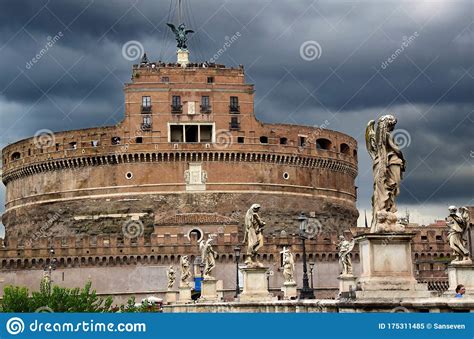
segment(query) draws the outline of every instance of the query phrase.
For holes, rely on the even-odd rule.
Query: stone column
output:
[[[470,263],[449,263],[448,268],[449,289],[443,295],[449,297],[454,297],[456,292],[455,291],[456,287],[460,284],[464,285],[466,290],[465,296],[474,296],[474,264]]]
[[[191,284],[181,284],[179,288],[179,303],[188,303],[192,301],[192,297],[191,299],[192,292],[191,294],[193,287],[192,288]]]
[[[177,52],[177,63],[182,67],[186,67],[189,63],[189,51],[185,49],[178,49]]]
[[[354,291],[356,290],[356,283],[357,277],[351,274],[349,275],[345,275],[341,274],[337,279],[339,280],[339,293]]]
[[[174,290],[167,290],[165,296],[165,300],[167,304],[172,304],[177,302],[178,298],[179,292]]]
[[[243,273],[243,291],[240,295],[240,301],[243,302],[256,301],[254,302],[263,301],[268,301],[272,300],[272,296],[268,290],[266,273],[269,269],[265,267],[246,267],[241,269]]]
[[[360,285],[362,291],[356,291],[357,298],[411,298],[429,297],[433,294],[428,291],[426,284],[418,284],[413,273],[413,266],[411,254],[411,241],[415,234],[413,233],[370,233],[357,236],[355,239],[359,244],[360,252],[361,274],[357,281]]]
[[[201,283],[201,296],[199,300],[202,301],[206,302],[207,301],[211,301],[215,302],[219,300],[219,299],[217,291],[217,280],[214,278],[210,278],[203,280]]]
[[[292,300],[297,299],[297,283],[295,282],[284,282],[284,284],[282,288],[280,289],[283,291],[285,300]]]

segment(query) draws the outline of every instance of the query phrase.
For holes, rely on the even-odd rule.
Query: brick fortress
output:
[[[334,296],[337,288],[338,262],[335,244],[338,233],[357,234],[362,230],[354,228],[358,215],[356,207],[357,143],[352,137],[320,126],[313,127],[262,123],[254,115],[254,85],[246,83],[243,66],[232,68],[217,64],[188,64],[184,67],[174,63],[150,62],[144,57],[141,63],[133,66],[131,82],[125,85],[125,119],[116,126],[43,134],[7,146],[3,151],[3,182],[6,187],[6,210],[2,219],[6,229],[5,247],[0,252],[3,285],[12,283],[37,288],[44,265],[53,259],[49,249],[53,246],[58,264],[52,280],[67,286],[79,286],[89,278],[99,293],[118,296],[159,294],[166,289],[165,268],[172,264],[178,267],[180,255],[189,254],[194,261],[198,255],[197,241],[212,233],[218,234],[216,249],[218,253],[216,276],[224,281],[223,292],[231,292],[235,283],[234,247],[242,242],[244,214],[253,202],[262,205],[261,216],[266,222],[267,243],[261,252],[262,260],[273,269],[274,275],[269,277],[270,286],[278,290],[282,282],[279,253],[285,245],[297,254],[297,283],[301,284],[301,249],[295,218],[301,211],[319,220],[322,226],[316,237],[308,242],[309,260],[315,262],[314,283],[321,296]],[[419,229],[413,255],[420,279],[445,280],[444,266],[449,259],[449,248],[445,240],[444,227],[427,230]],[[353,253],[356,274],[358,270],[358,248]]]

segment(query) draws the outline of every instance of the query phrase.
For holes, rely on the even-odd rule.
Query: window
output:
[[[11,160],[13,161],[18,160],[22,157],[21,156],[20,152],[14,152],[11,156]]]
[[[331,141],[327,139],[321,138],[316,140],[316,148],[319,149],[326,150],[330,150],[331,146]]]
[[[145,107],[151,107],[151,97],[149,96],[142,96],[142,106]]]
[[[440,242],[444,241],[443,240],[441,235],[437,235],[436,237],[436,241]]]
[[[139,144],[143,143],[143,138],[141,137],[136,137],[136,140],[135,140],[137,144]]]
[[[298,139],[298,146],[301,147],[305,147],[306,145],[306,137],[303,136],[299,136]]]
[[[120,145],[121,141],[120,137],[115,136],[111,138],[111,141],[112,145]]]
[[[91,142],[91,146],[95,148],[96,146],[97,148],[99,144],[99,140],[92,140]]]
[[[59,151],[60,149],[60,144],[58,143],[56,143],[55,146],[56,151]]]
[[[230,99],[230,112],[233,113],[239,113],[240,111],[239,103],[238,101],[238,97],[235,96],[231,96]]]
[[[231,119],[229,129],[233,130],[240,129],[240,124],[238,118],[239,117],[231,117]]]
[[[197,229],[194,229],[190,231],[188,235],[189,240],[194,241],[198,241],[202,240],[202,233],[201,231]]]
[[[428,241],[428,237],[426,236],[421,236],[421,241]]]
[[[76,150],[77,148],[77,142],[70,142],[69,145],[69,149],[72,150]]]
[[[209,143],[213,142],[213,126],[210,124],[182,124],[180,125],[170,125],[170,129],[169,142],[181,142],[192,143],[203,142]]]
[[[238,137],[237,140],[238,143],[243,144],[244,142],[244,137]]]
[[[142,104],[141,111],[142,113],[147,112],[151,112],[151,97],[149,96],[142,96]]]
[[[172,96],[172,112],[173,112],[177,113],[182,112],[181,97],[179,96],[174,96],[176,95]]]
[[[169,77],[165,76],[161,77],[161,82],[169,82]]]
[[[268,137],[264,136],[261,136],[260,139],[260,143],[264,144],[268,144]]]
[[[209,76],[208,78],[207,76],[207,83],[214,83],[214,77],[213,76]]]
[[[344,143],[343,142],[340,146],[340,152],[344,154],[350,154],[350,149],[348,145]]]
[[[152,122],[151,117],[150,115],[146,115],[144,116],[143,117],[142,125],[141,127],[142,131],[147,131],[151,130],[152,126]]]
[[[282,137],[281,139],[280,137],[280,144],[282,145],[286,145],[288,140],[287,139],[286,137]]]
[[[183,132],[183,126],[181,125],[173,125],[171,126],[170,127],[170,141],[173,142],[182,142],[184,141]]]
[[[185,125],[185,138],[186,142],[198,142],[198,125]]]
[[[148,114],[147,116],[144,116],[143,119],[143,123],[146,124],[150,124],[151,126],[151,118]]]
[[[209,96],[202,96],[201,99],[201,112],[204,113],[210,113],[210,110],[211,106],[210,105],[210,101]]]
[[[173,96],[172,99],[172,105],[175,106],[180,106],[181,104],[181,97],[179,96]]]
[[[212,126],[210,125],[200,125],[200,142],[212,142]]]

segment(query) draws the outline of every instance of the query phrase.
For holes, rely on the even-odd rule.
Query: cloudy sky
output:
[[[256,84],[256,113],[259,120],[321,126],[347,133],[359,141],[358,209],[369,211],[372,182],[370,161],[366,152],[363,135],[367,121],[391,112],[399,118],[397,140],[402,146],[408,165],[399,200],[400,212],[410,210],[412,222],[426,223],[445,216],[448,204],[473,204],[474,166],[474,41],[473,2],[458,0],[430,1],[356,1],[184,0],[183,15],[189,27],[196,31],[189,43],[192,61],[210,60],[234,35],[238,38],[216,61],[230,66],[245,65],[247,81]],[[35,134],[38,130],[47,129],[55,131],[116,124],[123,116],[123,84],[130,79],[133,55],[122,52],[131,43],[144,48],[151,60],[175,61],[175,43],[165,24],[168,20],[176,22],[176,0],[49,0],[2,0],[0,6],[0,147]],[[4,189],[2,185],[0,199],[4,201]],[[50,42],[46,53],[39,53]]]

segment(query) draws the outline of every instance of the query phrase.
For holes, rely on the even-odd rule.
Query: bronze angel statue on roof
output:
[[[187,49],[187,44],[186,46],[187,38],[187,34],[192,33],[194,33],[194,31],[189,29],[186,29],[184,23],[180,24],[177,29],[174,24],[168,23],[167,22],[167,26],[169,26],[174,34],[175,34],[175,38],[177,42],[177,47],[180,49]]]
[[[398,231],[403,231],[404,227],[401,225],[395,225],[397,221],[396,213],[397,209],[395,199],[399,193],[402,175],[405,170],[406,163],[402,153],[391,134],[398,120],[392,115],[386,115],[379,118],[376,127],[374,119],[370,121],[366,129],[366,146],[369,154],[373,162],[374,190],[372,198],[373,216],[372,214],[371,232]]]

